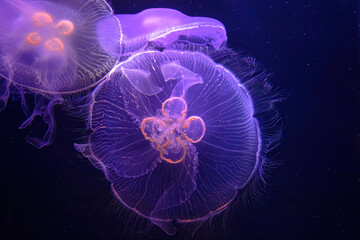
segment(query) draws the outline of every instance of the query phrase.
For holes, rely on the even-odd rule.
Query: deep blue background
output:
[[[273,170],[262,203],[236,214],[227,214],[225,227],[218,221],[209,229],[199,231],[194,239],[276,239],[360,239],[360,113],[359,29],[357,1],[333,1],[217,0],[195,1],[175,0],[154,0],[124,1],[112,0],[116,13],[134,13],[150,7],[171,7],[190,15],[205,16],[219,19],[227,28],[230,47],[240,50],[245,50],[260,61],[273,74],[272,81],[279,89],[288,93],[288,99],[279,105],[285,125],[282,143],[275,159],[281,166]],[[73,149],[73,139],[79,132],[73,131],[74,126],[81,129],[81,122],[69,120],[61,111],[57,111],[58,133],[52,146],[39,150],[24,142],[25,132],[17,129],[24,119],[18,102],[9,102],[7,109],[0,114],[0,239],[132,239],[131,230],[125,230],[122,214],[118,215],[118,206],[103,175]],[[155,227],[147,236],[153,239],[168,239],[166,235]]]

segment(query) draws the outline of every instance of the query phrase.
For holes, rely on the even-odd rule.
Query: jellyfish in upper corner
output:
[[[267,114],[263,120],[259,115],[265,108],[258,104],[262,94],[270,90],[264,85],[267,76],[254,74],[253,68],[242,66],[242,80],[224,66],[216,63],[208,56],[201,52],[171,51],[146,51],[134,55],[124,62],[118,64],[92,94],[92,101],[89,107],[89,128],[91,133],[86,143],[75,144],[76,148],[98,168],[102,170],[111,184],[112,191],[122,204],[135,213],[150,220],[170,235],[175,234],[177,223],[192,224],[201,223],[228,208],[238,196],[240,191],[248,187],[250,182],[257,181],[262,174],[265,159],[264,154],[269,146],[267,129],[261,123],[272,122]],[[264,106],[270,103],[272,98],[268,99]]]
[[[55,125],[52,108],[56,104],[63,102],[63,96],[80,92],[90,88],[100,82],[116,63],[117,59],[102,48],[100,42],[106,42],[110,35],[102,36],[97,32],[98,22],[113,15],[113,11],[104,0],[89,1],[85,0],[44,0],[40,1],[20,0],[2,0],[0,4],[0,75],[1,79],[0,92],[0,110],[5,107],[10,94],[15,89],[21,97],[24,111],[28,118],[19,128],[24,128],[31,124],[36,116],[41,116],[48,125],[48,129],[42,138],[28,136],[26,140],[35,146],[40,148],[51,143],[54,135]],[[34,94],[34,106],[30,106],[26,103],[24,95],[29,93]],[[116,30],[120,31],[118,26],[112,32],[117,35]]]
[[[227,39],[225,27],[221,22],[215,19],[204,17],[190,17],[174,9],[162,8],[147,9],[137,14],[122,14],[116,15],[103,20],[99,25],[99,34],[104,35],[108,34],[115,39],[112,41],[105,40],[102,44],[103,48],[108,50],[108,52],[117,55],[123,55],[127,56],[135,52],[153,49],[174,49],[187,50],[206,51],[218,49],[224,45]],[[122,36],[117,36],[111,31],[117,27],[120,21]]]

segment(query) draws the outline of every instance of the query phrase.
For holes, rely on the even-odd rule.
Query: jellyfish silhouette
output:
[[[137,14],[121,14],[109,17],[103,20],[99,25],[100,31],[102,35],[107,35],[114,40],[112,41],[107,40],[102,42],[103,48],[114,55],[123,55],[127,56],[132,53],[151,49],[170,49],[193,50],[218,49],[226,43],[227,38],[225,28],[222,23],[215,19],[204,17],[190,17],[174,9],[162,8],[147,9]],[[112,30],[118,28],[120,21],[122,36],[117,36]],[[114,31],[118,33],[121,31]]]
[[[164,51],[146,51],[135,54],[125,61],[117,65],[110,73],[106,80],[99,85],[92,94],[92,99],[89,109],[89,128],[91,133],[86,144],[75,144],[76,149],[91,161],[93,165],[102,170],[111,184],[112,190],[121,203],[134,212],[150,220],[170,235],[175,234],[176,230],[175,223],[191,223],[202,222],[227,209],[237,196],[239,190],[244,189],[256,174],[261,174],[263,161],[260,155],[265,148],[262,144],[263,139],[258,121],[254,115],[254,104],[249,91],[232,72],[223,66],[214,62],[209,56],[198,52],[168,50]],[[251,80],[264,83],[263,75]],[[248,69],[243,68],[244,72],[249,75]]]
[[[104,0],[96,0],[92,1],[82,0],[73,1],[69,0],[28,1],[24,0],[3,0],[0,4],[0,77],[2,77],[0,84],[0,111],[6,106],[10,93],[15,91],[21,96],[23,109],[28,118],[19,128],[24,128],[30,125],[37,116],[41,116],[48,127],[45,134],[42,138],[26,136],[26,140],[30,143],[39,148],[51,143],[54,137],[55,123],[52,109],[55,104],[63,103],[65,95],[70,95],[84,90],[96,85],[109,72],[116,62],[116,58],[108,53],[101,47],[100,42],[106,42],[109,36],[103,36],[98,30],[98,23],[113,14],[112,10]],[[35,94],[33,107],[26,103],[25,97],[27,93]]]

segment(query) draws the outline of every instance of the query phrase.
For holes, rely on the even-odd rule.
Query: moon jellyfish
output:
[[[75,144],[76,148],[98,168],[102,170],[111,184],[112,191],[122,204],[135,213],[150,220],[170,235],[175,234],[177,223],[200,223],[227,209],[238,195],[239,191],[245,188],[256,175],[261,175],[263,160],[261,155],[267,148],[260,127],[259,122],[255,116],[254,102],[248,88],[232,72],[203,53],[166,50],[161,52],[157,51],[147,51],[138,53],[116,66],[92,94],[92,99],[89,109],[89,124],[90,134],[86,144]],[[264,83],[264,74],[256,77],[250,77],[251,82]],[[242,68],[243,75],[251,76],[250,68]],[[250,89],[255,85],[249,84]]]
[[[0,109],[5,108],[9,95],[14,89],[20,94],[22,101],[22,106],[28,118],[19,128],[24,128],[30,125],[37,116],[43,117],[44,122],[49,126],[43,138],[31,137],[27,136],[26,140],[30,143],[39,148],[51,143],[54,135],[55,125],[52,109],[54,105],[63,102],[63,96],[82,91],[96,85],[109,72],[116,62],[115,58],[103,50],[98,39],[102,37],[101,41],[106,41],[107,37],[98,35],[96,30],[99,21],[112,15],[112,10],[104,0],[96,0],[92,1],[82,0],[73,1],[69,0],[28,1],[24,0],[3,0],[0,4],[0,74],[1,78],[0,93]],[[30,107],[25,100],[25,93],[35,93],[34,107]]]
[[[160,8],[148,9],[136,14],[123,14],[115,15],[116,19],[113,16],[103,20],[99,25],[99,33],[102,35],[108,35],[113,41],[106,40],[102,42],[103,48],[115,55],[131,53],[148,49],[183,49],[199,50],[209,48],[218,49],[225,44],[227,38],[225,28],[222,23],[215,19],[204,17],[190,17],[174,9]],[[122,35],[117,37],[112,31],[117,28],[119,21],[121,25]]]

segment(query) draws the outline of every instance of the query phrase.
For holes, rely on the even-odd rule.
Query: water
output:
[[[273,158],[280,166],[271,170],[268,187],[260,202],[225,215],[225,224],[219,217],[210,227],[202,229],[195,235],[195,239],[360,239],[359,210],[360,178],[359,153],[359,104],[360,88],[358,23],[356,1],[214,1],[130,1],[122,2],[114,0],[113,5],[116,13],[135,13],[150,7],[171,7],[190,15],[211,17],[219,20],[227,27],[230,48],[246,51],[258,60],[271,72],[273,85],[286,92],[288,96],[279,106],[285,126],[281,145]],[[126,227],[122,219],[129,216],[120,210],[102,173],[96,169],[73,148],[73,139],[81,137],[81,131],[73,131],[83,127],[81,122],[69,119],[60,111],[56,111],[58,129],[54,144],[39,151],[25,142],[23,137],[29,132],[17,130],[24,117],[18,102],[10,102],[7,108],[0,115],[0,157],[1,218],[0,235],[4,239],[121,239],[132,239],[133,218]],[[155,227],[145,236],[138,239],[172,239]],[[42,127],[34,127],[29,131],[39,131]]]

